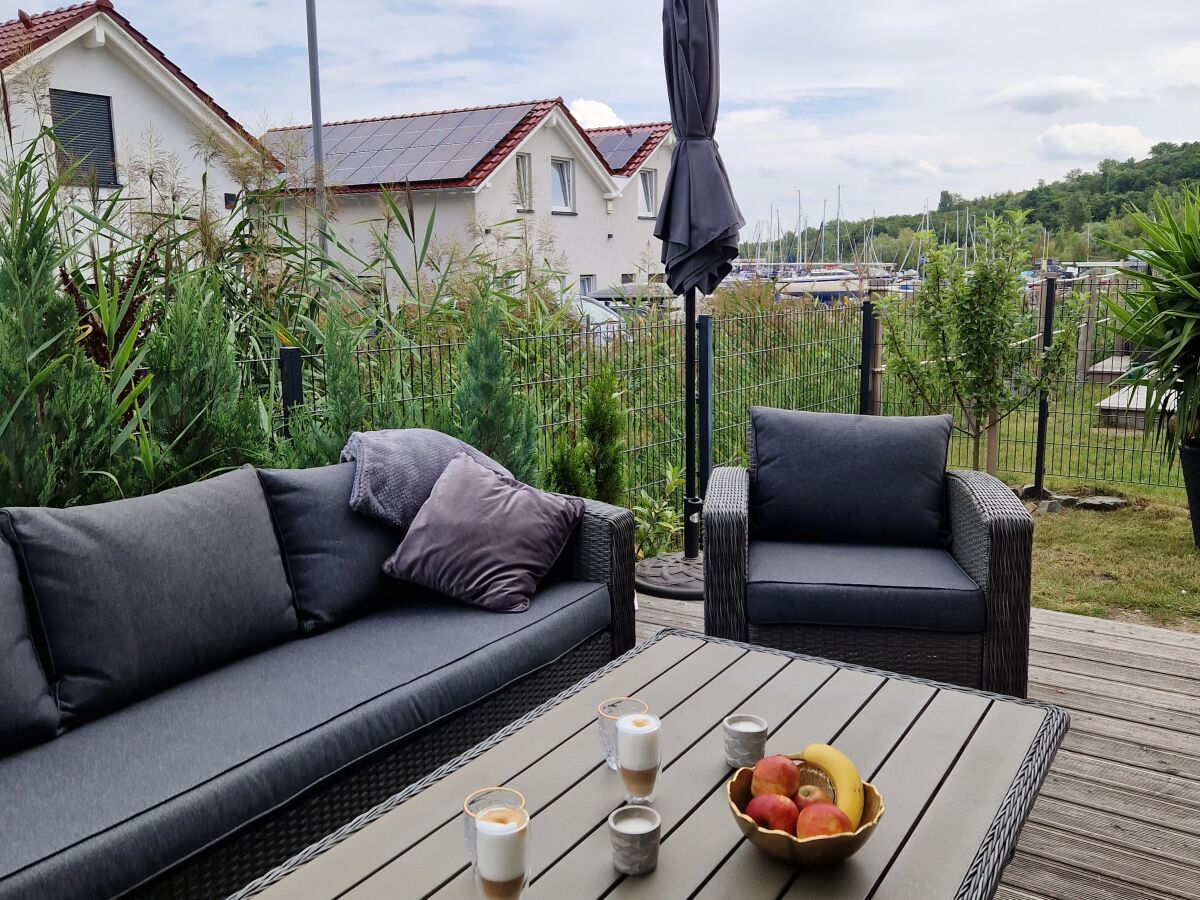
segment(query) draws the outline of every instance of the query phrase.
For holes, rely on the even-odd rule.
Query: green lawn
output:
[[[1033,576],[1033,602],[1038,607],[1095,616],[1125,619],[1200,632],[1200,551],[1193,544],[1185,498],[1182,491],[1144,489],[1134,496],[1126,487],[1124,495],[1131,501],[1129,508],[1107,513],[1072,510],[1036,516]],[[1051,486],[1061,491],[1095,493],[1097,487],[1060,482]],[[1116,487],[1103,493],[1122,494]]]

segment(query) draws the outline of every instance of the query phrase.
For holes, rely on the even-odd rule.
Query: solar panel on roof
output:
[[[479,163],[534,107],[528,104],[523,106],[443,113],[357,123],[336,124],[325,127],[326,166],[329,183],[350,186],[459,179],[468,175]],[[311,147],[311,128],[303,132],[307,147]]]
[[[451,180],[465,177],[474,167],[477,160],[466,159],[447,161],[438,171],[434,180]]]
[[[601,154],[612,169],[617,170],[623,168],[642,147],[651,136],[652,132],[648,130],[637,130],[630,133],[623,130],[615,132],[605,132],[592,135],[593,140]]]

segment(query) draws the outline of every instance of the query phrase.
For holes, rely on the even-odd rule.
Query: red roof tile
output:
[[[0,24],[0,70],[4,69],[90,17],[101,14],[123,30],[183,84],[206,106],[249,143],[258,146],[258,142],[240,124],[194,81],[160,51],[124,17],[115,11],[111,0],[96,0],[31,15],[21,10],[17,18]]]
[[[588,129],[587,133],[590,139],[600,135],[622,133],[633,135],[644,131],[649,135],[634,154],[619,168],[610,167],[615,174],[621,176],[629,176],[635,173],[646,161],[653,152],[672,131],[672,124],[668,122],[634,124]]]

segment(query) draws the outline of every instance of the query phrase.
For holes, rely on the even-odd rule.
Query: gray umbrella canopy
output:
[[[662,241],[667,283],[677,295],[694,288],[710,294],[731,269],[731,261],[737,256],[739,233],[745,221],[733,196],[729,179],[714,139],[719,107],[719,33],[717,0],[664,0],[664,56],[672,122],[677,140],[654,234]]]

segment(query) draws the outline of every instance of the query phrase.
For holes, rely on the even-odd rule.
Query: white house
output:
[[[209,198],[228,204],[240,186],[220,164],[206,163],[202,145],[212,150],[262,150],[248,132],[113,8],[111,0],[96,1],[31,15],[21,10],[17,19],[0,24],[0,154],[7,157],[21,153],[46,125],[51,125],[66,154],[78,161],[77,180],[97,185],[102,191],[129,184],[132,172],[152,165],[175,190],[197,192],[207,168]]]
[[[510,230],[514,221],[535,226],[539,234],[552,236],[554,262],[565,278],[562,288],[585,296],[600,288],[655,280],[661,271],[660,244],[652,233],[674,140],[669,124],[661,123],[585,131],[560,98],[324,124],[323,129],[326,181],[332,196],[330,223],[338,239],[361,260],[378,256],[381,191],[413,190],[417,224],[422,227],[436,207],[435,232],[438,239],[473,246],[495,229]],[[312,127],[273,129],[263,141],[283,157],[298,147],[311,161]]]

